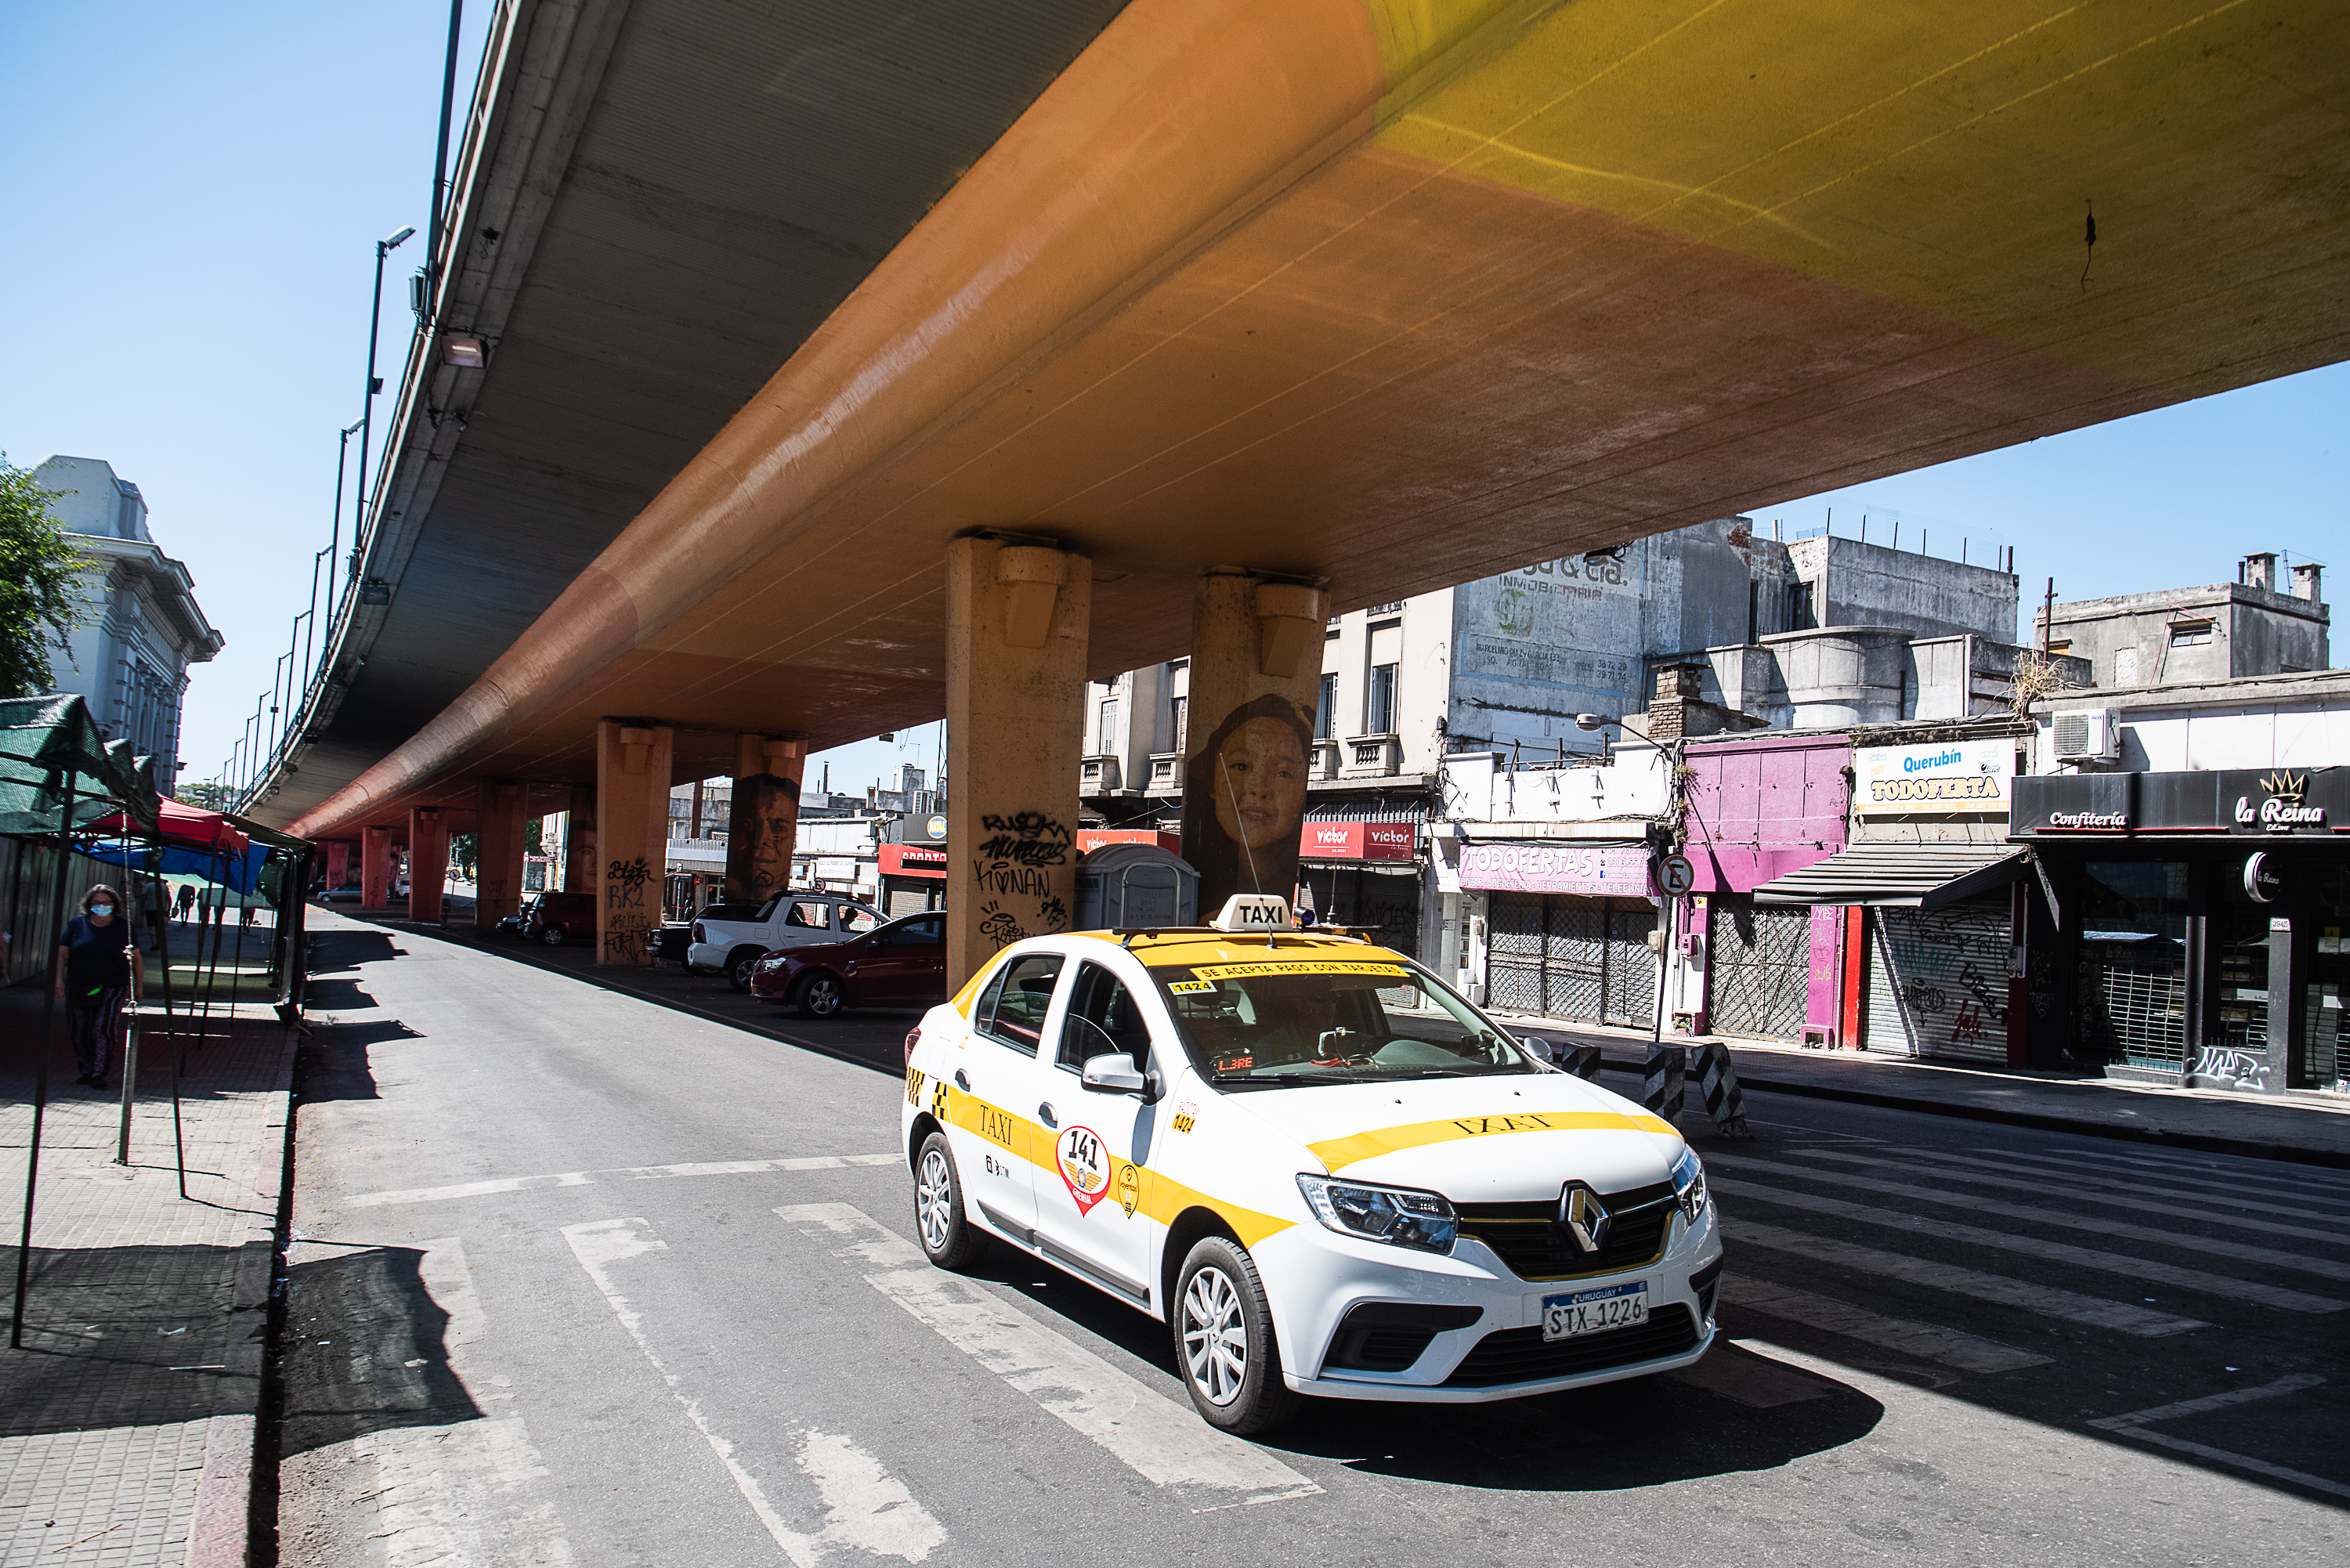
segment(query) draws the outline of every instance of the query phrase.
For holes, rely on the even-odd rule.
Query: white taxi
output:
[[[1263,929],[1288,919],[1278,901],[1238,898],[1211,928],[1037,937],[1010,945],[909,1035],[902,1124],[921,1247],[937,1266],[966,1268],[999,1238],[1171,1324],[1179,1367],[1201,1415],[1238,1434],[1265,1430],[1294,1413],[1300,1396],[1446,1403],[1514,1397],[1669,1370],[1696,1362],[1711,1345],[1721,1248],[1700,1162],[1668,1122],[1539,1059],[1409,958],[1345,936]]]

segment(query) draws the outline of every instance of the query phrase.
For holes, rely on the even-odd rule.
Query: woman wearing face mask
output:
[[[67,1003],[69,1027],[81,1084],[99,1092],[108,1088],[105,1075],[126,996],[136,1003],[142,972],[128,920],[120,917],[116,891],[103,884],[92,887],[82,900],[83,913],[69,922],[58,940],[57,996]]]

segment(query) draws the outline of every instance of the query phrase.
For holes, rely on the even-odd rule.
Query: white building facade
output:
[[[52,658],[51,691],[82,695],[94,719],[109,739],[128,739],[137,753],[154,756],[158,786],[169,794],[178,778],[181,716],[190,666],[214,659],[225,641],[206,619],[192,593],[192,577],[183,564],[162,554],[149,530],[148,509],[140,490],[99,459],[53,455],[35,469],[36,481],[55,496],[52,510],[90,563],[81,576],[85,614],[66,651]]]

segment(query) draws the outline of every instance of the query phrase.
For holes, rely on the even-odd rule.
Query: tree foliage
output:
[[[223,811],[228,809],[234,802],[234,792],[220,784],[210,782],[185,782],[176,787],[175,797],[182,802],[205,810]]]
[[[52,689],[51,648],[67,652],[69,634],[84,618],[85,605],[77,576],[88,559],[72,545],[52,510],[53,496],[36,483],[31,471],[11,467],[0,453],[0,698],[31,696]]]

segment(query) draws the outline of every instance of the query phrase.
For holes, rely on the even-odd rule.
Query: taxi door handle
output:
[[[963,1069],[959,1068],[955,1071],[954,1079],[957,1086],[966,1093],[972,1092],[972,1086],[966,1073]]]
[[[1057,1118],[1053,1106],[1048,1103],[1041,1103],[1038,1107],[1038,1116],[1043,1125],[1049,1128],[1057,1129]]]

